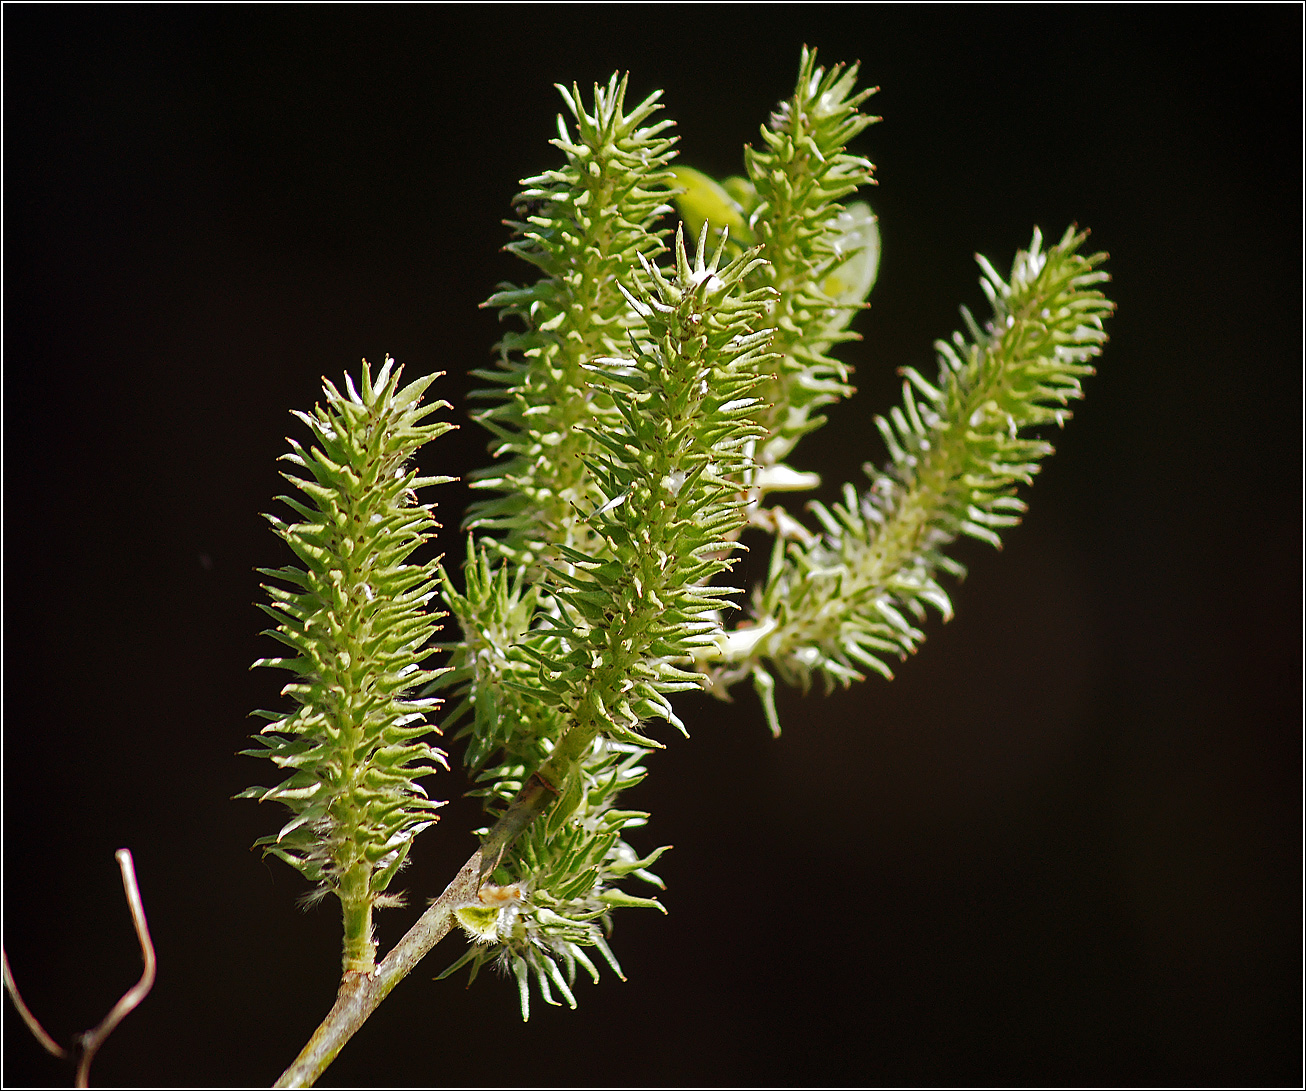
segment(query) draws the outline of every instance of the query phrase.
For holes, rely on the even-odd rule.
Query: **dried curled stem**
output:
[[[126,1015],[136,1008],[152,988],[156,973],[156,958],[134,869],[132,854],[129,849],[120,849],[114,854],[122,873],[123,885],[143,958],[143,971],[137,983],[128,989],[99,1024],[76,1038],[72,1049],[63,1048],[46,1032],[24,1003],[16,985],[7,957],[2,948],[4,985],[28,1028],[44,1048],[56,1058],[77,1060],[76,1087],[89,1087],[89,1068],[100,1047]]]

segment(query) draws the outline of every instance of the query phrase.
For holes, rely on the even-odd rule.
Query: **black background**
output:
[[[60,1039],[95,1023],[140,970],[112,851],[133,848],[161,962],[156,990],[103,1049],[92,1076],[100,1084],[260,1084],[276,1078],[330,1006],[338,969],[338,917],[295,908],[303,880],[248,848],[279,816],[231,795],[270,774],[238,750],[282,681],[247,664],[266,652],[255,569],[287,556],[257,514],[271,508],[290,410],[316,402],[320,378],[393,353],[412,373],[447,370],[439,389],[465,423],[469,368],[486,364],[498,324],[476,305],[502,280],[530,274],[500,249],[516,180],[553,163],[554,80],[590,82],[629,69],[633,97],[664,87],[685,161],[724,176],[792,80],[805,40],[828,62],[860,60],[884,118],[857,145],[877,163],[884,262],[860,343],[846,348],[861,390],[794,459],[826,474],[825,497],[883,451],[870,419],[896,398],[899,365],[933,368],[931,342],[956,327],[958,302],[981,308],[973,252],[1005,266],[1037,222],[1052,237],[1076,221],[1113,257],[1111,344],[1002,554],[968,543],[955,621],[939,624],[894,682],[780,699],[785,735],[773,742],[748,691],[732,706],[687,700],[688,742],[671,733],[632,802],[654,814],[638,845],[675,844],[661,864],[669,915],[622,911],[613,942],[630,980],[580,985],[578,1012],[536,1006],[523,1027],[507,980],[430,980],[462,950],[454,937],[398,988],[330,1069],[323,1084],[1294,1084],[1301,1080],[1301,135],[1301,8],[650,7],[257,8],[5,7],[4,644],[4,939],[27,1000]],[[420,840],[404,883],[417,905],[381,915],[385,948],[470,853],[477,811],[450,775],[445,820]],[[5,1083],[67,1082],[6,1011]],[[485,462],[483,432],[468,424],[424,453],[427,472],[464,473]],[[441,498],[450,553],[467,491],[450,485]]]

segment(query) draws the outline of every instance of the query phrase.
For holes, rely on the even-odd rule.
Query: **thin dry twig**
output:
[[[152,987],[156,972],[156,958],[134,869],[132,854],[128,849],[120,849],[114,854],[122,873],[123,886],[137,934],[144,965],[142,975],[136,984],[127,991],[98,1025],[76,1038],[76,1050],[70,1051],[58,1045],[42,1027],[22,1000],[7,959],[7,953],[3,953],[3,975],[4,985],[28,1028],[44,1048],[57,1058],[64,1059],[75,1055],[78,1062],[76,1086],[83,1089],[89,1086],[89,1069],[96,1052],[125,1016],[141,1003]]]
[[[5,987],[28,1028],[41,1045],[56,1058],[63,1059],[67,1056],[67,1051],[51,1038],[24,1003],[18,990],[5,952],[0,949],[3,954],[3,978]]]

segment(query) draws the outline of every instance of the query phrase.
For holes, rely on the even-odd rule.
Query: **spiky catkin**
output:
[[[762,433],[756,422],[758,373],[770,365],[770,329],[758,329],[773,289],[746,289],[744,280],[760,261],[752,250],[721,269],[704,255],[704,234],[692,266],[678,233],[674,269],[666,274],[646,264],[651,289],[630,301],[645,322],[645,333],[631,336],[632,355],[600,360],[589,366],[592,383],[610,395],[620,414],[619,426],[590,430],[599,452],[585,461],[603,501],[587,521],[604,548],[596,557],[564,550],[565,567],[553,566],[553,595],[564,615],[554,626],[569,650],[541,666],[539,696],[573,710],[576,719],[619,741],[651,746],[637,728],[651,714],[678,724],[664,694],[700,685],[698,675],[674,666],[720,640],[719,612],[735,589],[709,586],[713,577],[727,567],[743,517],[742,482],[753,465],[748,448]]]
[[[556,1006],[555,991],[573,1009],[577,1004],[572,990],[578,965],[596,982],[600,972],[586,950],[595,948],[618,976],[625,978],[606,940],[612,909],[626,907],[663,908],[657,900],[631,895],[617,885],[633,877],[661,888],[662,880],[647,869],[666,851],[666,845],[641,858],[623,838],[624,831],[644,826],[649,816],[645,812],[618,809],[616,797],[643,780],[646,749],[596,738],[578,764],[574,778],[574,807],[556,807],[547,821],[538,821],[517,841],[494,875],[495,882],[518,894],[509,903],[468,906],[462,913],[479,917],[475,943],[441,977],[470,964],[472,980],[486,962],[494,961],[517,979],[523,1021],[529,1018],[531,981],[545,1002]],[[500,794],[515,790],[526,771],[521,768],[487,772]]]
[[[772,348],[779,355],[775,375],[758,394],[769,408],[760,420],[768,432],[757,453],[762,468],[781,462],[803,436],[825,422],[816,411],[850,394],[847,365],[827,355],[832,345],[855,336],[842,331],[865,297],[865,290],[851,300],[829,282],[829,275],[851,257],[838,244],[849,236],[840,201],[874,180],[872,163],[846,151],[848,143],[876,119],[857,110],[874,89],[856,90],[858,66],[836,65],[827,71],[815,65],[816,51],[803,49],[795,93],[778,107],[761,131],[762,147],[745,149],[745,161],[756,204],[748,219],[768,264],[757,275],[778,292],[767,323],[777,328]]]
[[[277,583],[264,585],[272,604],[260,606],[277,624],[265,633],[289,648],[289,654],[261,659],[254,664],[291,670],[297,677],[281,691],[297,703],[293,712],[256,712],[271,722],[255,737],[261,747],[243,753],[268,758],[290,775],[274,788],[250,788],[242,796],[285,804],[293,815],[278,833],[255,843],[293,866],[317,885],[317,895],[333,894],[341,901],[345,924],[345,969],[368,972],[375,956],[370,915],[406,857],[415,835],[435,820],[440,803],[429,799],[416,779],[446,766],[445,755],[427,741],[433,729],[425,717],[436,701],[410,693],[440,672],[420,669],[441,616],[424,608],[436,590],[436,563],[405,563],[436,528],[429,504],[418,502],[417,491],[451,478],[419,476],[410,461],[419,447],[453,426],[422,421],[446,402],[420,402],[434,374],[401,388],[399,370],[389,358],[374,379],[365,360],[359,387],[346,375],[345,393],[324,380],[325,401],[312,414],[296,413],[312,432],[314,442],[307,448],[291,438],[291,453],[281,456],[298,471],[283,474],[303,495],[279,497],[298,519],[267,518],[303,565],[258,570]]]
[[[437,688],[453,692],[457,696],[445,720],[446,728],[460,727],[457,738],[468,738],[463,760],[470,769],[479,770],[496,754],[500,765],[525,765],[532,769],[543,763],[567,724],[561,707],[529,700],[530,684],[539,671],[535,654],[557,638],[534,624],[541,609],[557,614],[540,584],[525,585],[526,567],[501,560],[495,567],[489,550],[469,536],[463,569],[464,591],[457,591],[448,573],[441,568],[442,594],[463,633],[463,641],[446,646],[451,653],[448,672],[438,680]]]
[[[601,357],[581,369],[585,393],[613,405],[614,418],[582,429],[595,451],[580,461],[593,502],[578,514],[588,536],[589,552],[563,545],[537,585],[525,586],[525,568],[493,567],[488,553],[469,546],[464,593],[445,582],[445,597],[464,628],[464,641],[453,649],[452,670],[443,683],[462,695],[450,721],[471,713],[469,763],[479,767],[494,751],[531,766],[543,763],[569,724],[578,716],[623,742],[652,745],[634,729],[650,713],[676,721],[663,693],[698,685],[700,676],[671,665],[712,643],[726,589],[709,587],[742,524],[740,483],[752,465],[747,448],[761,433],[751,417],[761,408],[751,392],[768,363],[767,333],[755,333],[773,289],[746,289],[742,281],[759,264],[753,253],[720,270],[700,252],[692,266],[682,244],[670,276],[644,262],[645,287],[636,286],[627,303],[645,326],[627,342],[634,358]],[[661,663],[655,670],[643,661],[650,653]],[[596,682],[590,677],[599,661],[605,663]]]
[[[479,943],[457,964],[474,967],[495,956],[519,978],[524,1016],[529,1012],[526,984],[531,975],[548,1003],[557,989],[569,1004],[576,965],[597,973],[581,948],[595,945],[616,966],[602,938],[608,912],[615,906],[658,906],[656,901],[627,894],[614,885],[629,874],[661,885],[645,868],[662,850],[640,860],[620,836],[624,829],[644,823],[645,814],[616,808],[616,795],[644,776],[638,761],[657,743],[642,733],[644,720],[657,716],[680,726],[667,696],[701,685],[702,676],[687,669],[696,655],[722,640],[720,615],[734,589],[711,586],[711,579],[728,567],[743,514],[742,484],[753,464],[747,451],[762,431],[755,422],[757,373],[767,367],[770,330],[758,330],[773,289],[744,287],[758,260],[752,251],[721,268],[704,254],[705,231],[692,264],[678,235],[673,270],[644,265],[645,285],[630,292],[630,302],[645,327],[631,338],[629,355],[598,359],[587,367],[590,382],[618,406],[619,422],[591,429],[598,452],[585,460],[602,500],[587,518],[597,548],[592,555],[563,546],[559,563],[548,566],[549,624],[517,642],[505,660],[534,663],[534,674],[518,669],[503,679],[535,706],[563,711],[566,729],[556,741],[535,737],[548,756],[542,768],[559,797],[543,821],[537,822],[502,861],[503,876],[527,894],[476,933]],[[483,774],[492,810],[506,803],[533,768],[510,759]],[[499,577],[494,616],[508,618],[517,592]],[[493,581],[482,560],[468,586],[482,600]]]
[[[557,634],[541,632],[535,615],[557,611],[539,578],[564,548],[589,553],[600,547],[584,517],[601,503],[584,460],[596,446],[585,426],[607,427],[620,416],[607,393],[591,384],[585,367],[595,358],[623,351],[639,319],[619,285],[642,276],[639,261],[664,249],[654,223],[667,209],[673,140],[664,134],[671,121],[649,122],[660,107],[657,92],[629,111],[625,108],[626,80],[614,74],[605,86],[595,85],[592,109],[586,110],[578,88],[559,88],[572,123],[560,115],[555,145],[565,156],[565,166],[526,180],[515,202],[519,214],[508,249],[543,273],[530,287],[503,286],[486,304],[523,329],[506,334],[498,347],[498,368],[475,373],[501,389],[479,392],[498,402],[475,417],[497,437],[490,447],[499,463],[473,476],[473,488],[500,494],[474,503],[466,525],[481,535],[478,543],[469,538],[463,593],[445,576],[445,597],[463,630],[464,640],[451,648],[450,675],[440,682],[459,696],[448,723],[466,722],[467,764],[478,769],[495,756],[497,766],[542,765],[568,724],[562,708],[535,700],[529,682],[539,671],[535,657],[557,644]]]
[[[501,388],[479,392],[498,402],[475,417],[497,436],[490,449],[501,463],[473,476],[474,488],[501,494],[473,505],[467,526],[499,536],[490,544],[501,554],[527,565],[558,558],[558,547],[588,550],[588,533],[582,513],[593,509],[593,495],[582,459],[592,448],[585,427],[617,419],[611,400],[586,382],[584,366],[596,357],[624,351],[628,332],[638,321],[618,285],[639,275],[638,257],[653,257],[663,246],[652,224],[669,209],[671,139],[663,135],[671,121],[647,123],[659,106],[655,92],[629,112],[625,107],[626,80],[614,74],[605,87],[595,85],[592,113],[585,110],[578,88],[559,87],[575,130],[559,115],[559,137],[551,141],[566,157],[565,166],[526,180],[515,202],[522,221],[513,223],[514,239],[507,248],[542,271],[540,279],[528,287],[504,286],[484,304],[499,309],[501,318],[520,321],[525,329],[508,333],[499,344],[498,369],[475,372]]]
[[[1082,396],[1081,384],[1106,338],[1102,324],[1113,308],[1096,286],[1109,278],[1097,268],[1106,256],[1078,254],[1086,236],[1071,229],[1045,253],[1037,229],[1029,250],[1018,253],[1006,281],[981,257],[982,284],[994,314],[983,329],[963,310],[970,336],[937,343],[940,374],[933,385],[907,367],[902,406],[876,421],[891,455],[885,468],[870,472],[872,486],[860,495],[847,485],[844,502],[831,510],[812,504],[826,533],[808,542],[777,543],[768,580],[755,601],[756,626],[735,634],[734,652],[752,673],[777,731],[767,662],[788,682],[806,687],[814,674],[846,685],[867,667],[889,677],[888,657],[904,657],[918,646],[926,604],[949,616],[952,607],[935,574],[963,572],[942,550],[960,534],[999,545],[998,530],[1016,524],[1026,505],[1016,496],[1017,485],[1030,481],[1053,446],[1023,430],[1068,419],[1067,403]]]

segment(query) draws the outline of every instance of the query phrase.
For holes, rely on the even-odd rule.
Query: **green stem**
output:
[[[368,973],[375,969],[376,944],[373,937],[372,914],[374,898],[370,890],[370,866],[360,863],[351,868],[342,878],[340,891],[343,921],[343,967],[346,972]]]

